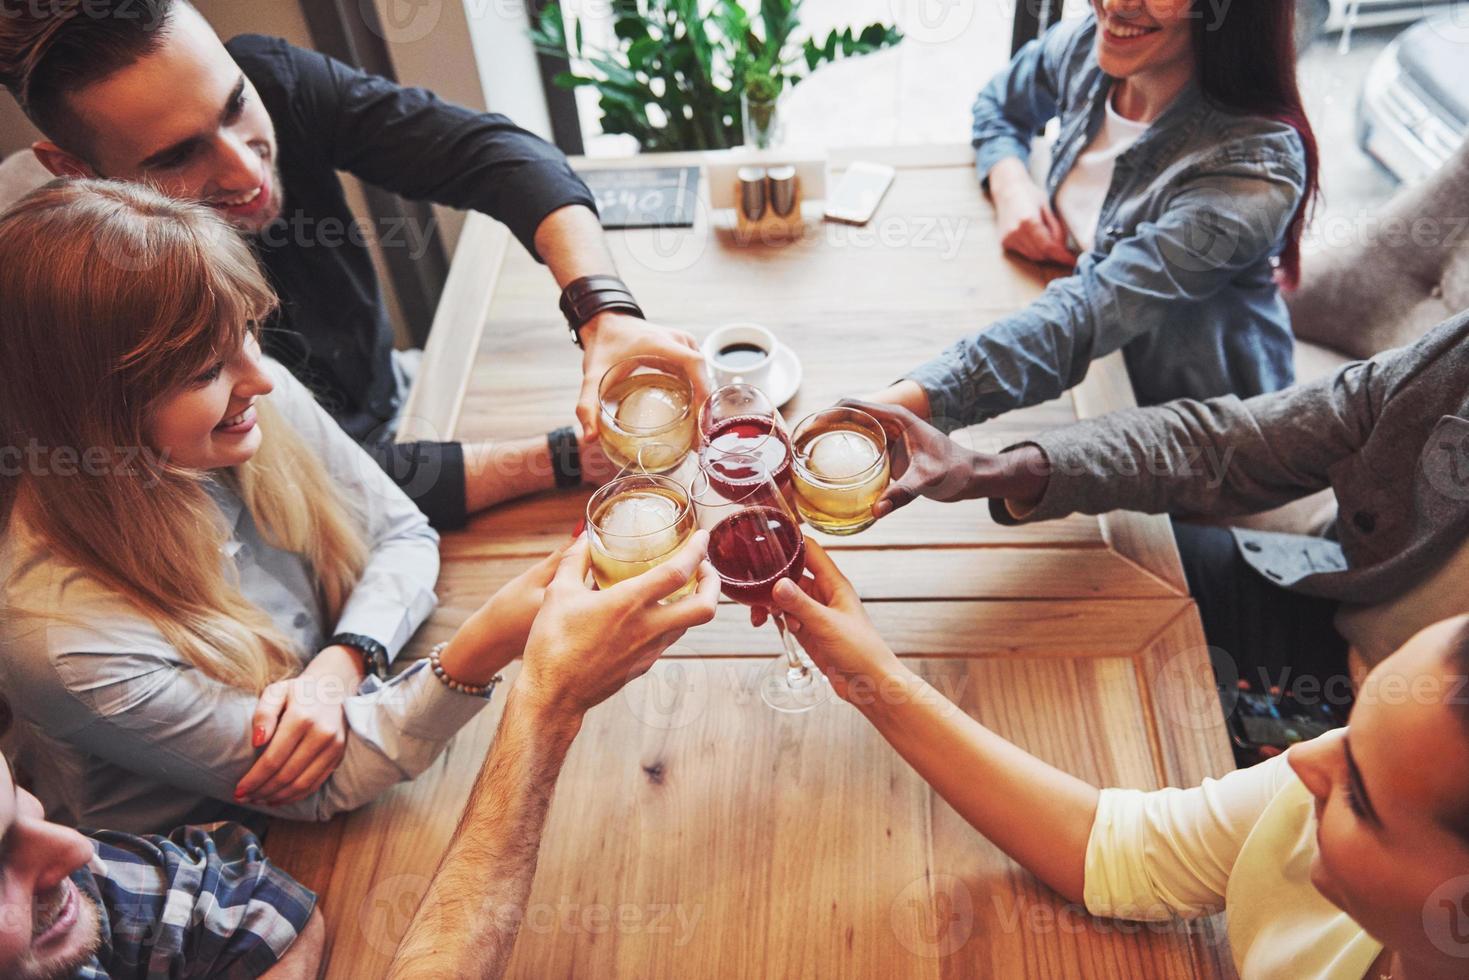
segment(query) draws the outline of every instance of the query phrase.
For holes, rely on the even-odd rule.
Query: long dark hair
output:
[[[1300,137],[1306,156],[1306,189],[1287,229],[1285,245],[1279,257],[1278,275],[1283,285],[1293,289],[1300,280],[1300,243],[1309,208],[1319,194],[1317,143],[1302,102],[1297,81],[1294,30],[1296,4],[1291,0],[1237,0],[1218,17],[1205,17],[1201,0],[1194,0],[1193,50],[1201,87],[1206,98],[1225,109],[1270,118],[1291,126]]]

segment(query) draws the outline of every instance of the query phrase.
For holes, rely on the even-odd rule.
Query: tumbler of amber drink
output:
[[[655,474],[633,474],[614,479],[594,493],[587,506],[587,526],[593,576],[599,587],[605,589],[645,572],[667,561],[696,530],[696,517],[686,488],[673,479]],[[697,585],[693,577],[663,600],[667,602],[689,594]]]
[[[833,408],[814,413],[801,421],[792,433],[793,461],[792,469],[797,508],[803,519],[815,529],[834,535],[851,535],[866,529],[876,520],[871,510],[890,482],[890,467],[885,434],[877,420],[859,409]]]
[[[692,387],[687,377],[675,363],[663,358],[645,355],[622,360],[607,370],[599,385],[601,442],[604,453],[617,466],[625,469],[637,465],[652,472],[664,472],[674,469],[684,460],[694,443],[696,424]],[[639,458],[639,450],[653,443],[665,448],[656,452],[645,452]]]

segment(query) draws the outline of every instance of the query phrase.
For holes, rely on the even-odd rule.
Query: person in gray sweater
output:
[[[1285,687],[1304,675],[1342,675],[1349,644],[1373,664],[1424,626],[1469,609],[1469,592],[1460,585],[1469,571],[1469,311],[1443,322],[1414,344],[1343,366],[1333,377],[1250,398],[1182,399],[1147,408],[1129,409],[1059,428],[993,455],[969,451],[905,409],[855,402],[881,419],[896,448],[898,477],[873,509],[880,518],[920,496],[945,501],[987,497],[996,521],[1012,524],[1123,509],[1174,515],[1184,565],[1210,642],[1233,658],[1244,680]],[[1189,523],[1265,511],[1330,487],[1338,498],[1338,518],[1322,537]]]

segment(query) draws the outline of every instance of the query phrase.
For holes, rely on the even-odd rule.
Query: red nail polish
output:
[[[265,731],[263,726],[256,726],[253,731],[253,736],[252,741],[253,747],[259,747],[265,742]]]

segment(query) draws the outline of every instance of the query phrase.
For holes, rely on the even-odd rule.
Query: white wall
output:
[[[475,53],[480,84],[488,108],[508,115],[521,126],[548,140],[552,138],[550,116],[541,85],[535,50],[529,38],[530,16],[524,0],[460,0],[466,16],[468,33]]]

